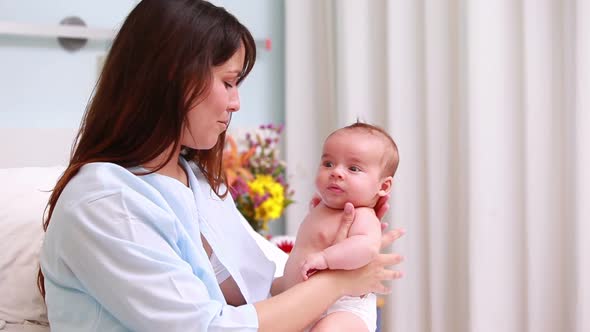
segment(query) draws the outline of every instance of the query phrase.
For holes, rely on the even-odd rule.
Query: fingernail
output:
[[[351,213],[353,209],[351,205],[349,204],[345,204],[344,211],[346,213]]]
[[[406,229],[404,228],[400,228],[399,231],[401,235],[402,233],[402,235],[406,233]]]
[[[403,271],[399,271],[399,276],[400,278],[404,277],[404,272]]]

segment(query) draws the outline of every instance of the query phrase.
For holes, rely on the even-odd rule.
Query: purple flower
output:
[[[265,193],[265,194],[261,196],[256,194],[255,193],[253,201],[254,205],[254,209],[258,207],[266,201],[269,197],[270,196],[269,193]]]
[[[232,186],[230,186],[230,195],[231,193],[233,199],[235,200],[240,196],[247,194],[249,189],[246,183],[243,179],[238,177],[234,182]]]

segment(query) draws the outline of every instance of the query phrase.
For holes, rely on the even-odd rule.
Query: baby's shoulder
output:
[[[370,218],[372,217],[378,220],[374,209],[369,207],[357,207],[359,208],[355,208],[355,215],[357,216],[361,216],[366,218]]]
[[[355,216],[354,221],[348,234],[363,234],[367,233],[380,232],[380,221],[377,217],[373,208],[364,207],[360,207],[355,209]]]

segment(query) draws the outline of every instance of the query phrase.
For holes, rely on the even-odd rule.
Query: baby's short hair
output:
[[[330,136],[335,133],[340,131],[347,130],[358,130],[363,131],[379,136],[383,139],[386,146],[386,152],[384,156],[385,160],[384,172],[386,176],[394,176],[398,167],[399,163],[399,154],[397,146],[393,139],[385,130],[380,127],[366,123],[361,122],[357,120],[357,122],[339,129],[332,133]]]

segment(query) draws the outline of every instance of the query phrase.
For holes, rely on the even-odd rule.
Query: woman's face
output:
[[[212,69],[212,79],[208,94],[204,100],[190,109],[187,115],[187,123],[183,131],[181,139],[181,145],[194,149],[201,150],[205,150],[213,148],[217,142],[219,135],[227,129],[231,116],[231,112],[239,111],[240,105],[237,83],[244,64],[245,52],[244,47],[240,47],[232,57],[225,63]]]

